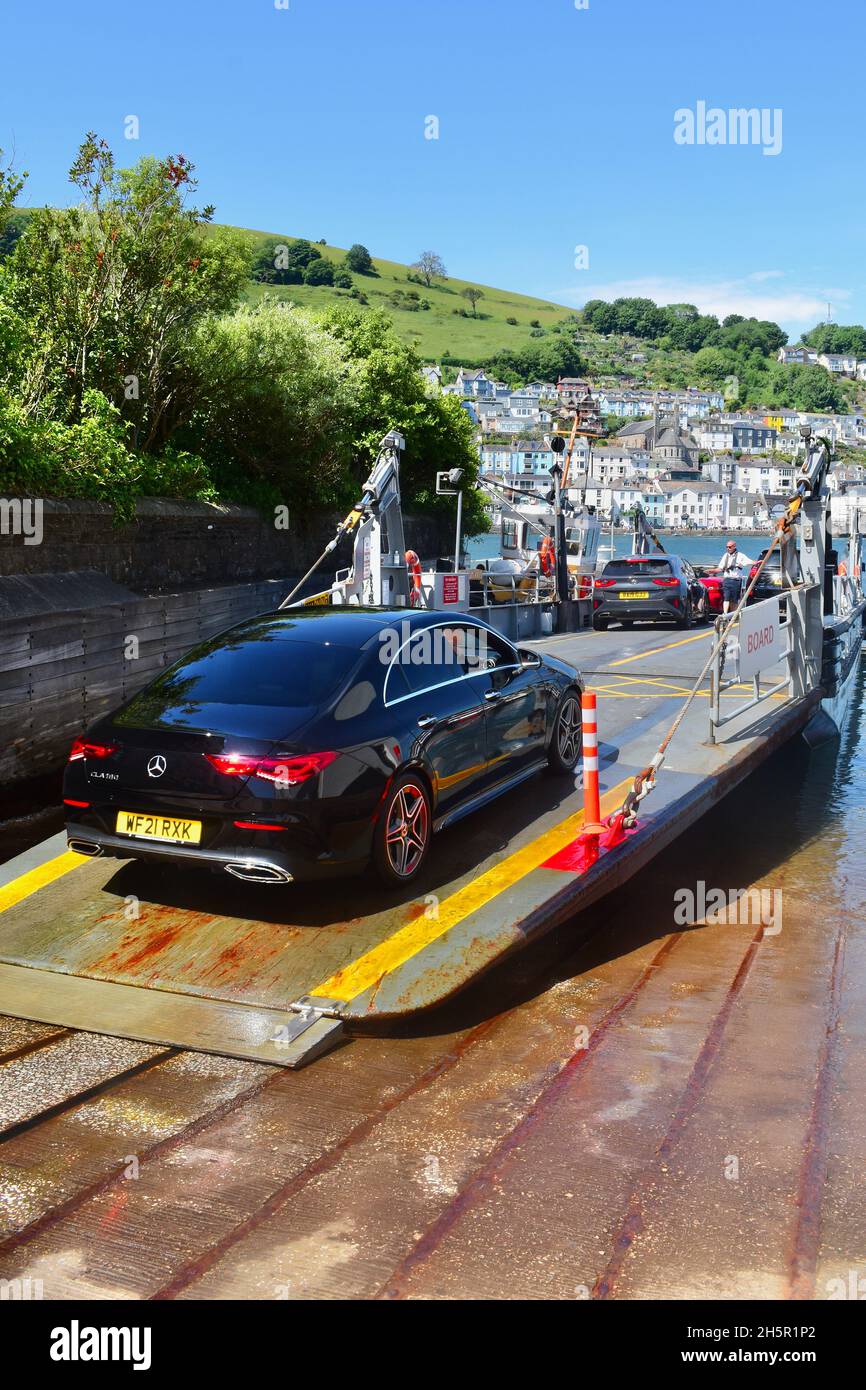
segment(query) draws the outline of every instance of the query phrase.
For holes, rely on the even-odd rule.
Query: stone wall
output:
[[[84,500],[47,500],[43,503],[41,544],[27,544],[21,535],[0,534],[0,576],[95,570],[139,593],[176,591],[208,584],[229,584],[302,575],[319,555],[343,516],[335,512],[292,516],[287,530],[277,530],[272,521],[253,508],[145,499],[138,504],[134,520],[116,527],[111,506]],[[448,553],[453,544],[453,527],[442,528],[429,518],[405,517],[406,543],[426,559]],[[351,544],[345,541],[329,561],[325,574],[329,582],[334,568],[351,563]]]

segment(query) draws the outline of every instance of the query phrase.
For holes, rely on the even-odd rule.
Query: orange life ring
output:
[[[554,572],[555,564],[555,550],[553,538],[547,535],[543,540],[540,549],[540,564],[541,572],[546,575],[550,575]]]
[[[847,577],[847,567],[844,561],[839,561],[837,568],[837,574],[841,577]]]
[[[419,557],[414,550],[406,550],[405,558],[409,572],[410,582],[410,606],[417,607],[423,606],[422,593],[421,566]]]

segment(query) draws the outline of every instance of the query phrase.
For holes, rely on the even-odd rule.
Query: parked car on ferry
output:
[[[593,593],[593,626],[598,630],[605,630],[611,622],[618,622],[628,629],[637,621],[674,621],[679,627],[691,627],[693,623],[705,619],[708,607],[707,596],[691,565],[680,556],[666,553],[658,555],[635,555],[607,561],[600,577],[595,579]]]
[[[748,600],[749,605],[770,598],[780,596],[780,591],[790,587],[782,570],[780,549],[777,545],[772,550],[766,563]],[[750,569],[747,584],[755,577],[759,566],[767,555],[769,548],[764,548],[759,553],[757,561]],[[794,583],[802,583],[802,573],[798,554],[794,556]]]
[[[421,870],[434,832],[490,802],[544,767],[565,776],[573,772],[581,753],[580,674],[563,661],[516,646],[471,615],[345,607],[286,609],[246,622],[206,641],[74,742],[63,782],[68,842],[78,852],[218,869],[245,880],[282,883],[362,870],[370,861],[388,885],[408,884]]]
[[[704,573],[696,571],[698,581],[705,590],[707,598],[707,614],[715,616],[723,613],[723,576],[718,573]]]

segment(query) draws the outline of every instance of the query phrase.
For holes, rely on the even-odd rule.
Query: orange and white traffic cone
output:
[[[582,833],[586,835],[601,835],[606,828],[601,822],[599,777],[598,736],[596,697],[595,691],[584,691],[581,698],[583,750],[584,796],[584,823]]]

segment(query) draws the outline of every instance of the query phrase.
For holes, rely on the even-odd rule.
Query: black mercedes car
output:
[[[709,611],[707,593],[690,564],[678,555],[665,553],[656,555],[634,555],[608,561],[593,586],[593,624],[597,631],[606,629],[611,621],[617,621],[625,628],[631,627],[635,621],[674,621],[679,627],[689,628],[696,621],[703,621]]]
[[[564,662],[516,647],[470,615],[344,607],[290,609],[257,617],[204,642],[113,713],[97,721],[72,747],[63,785],[69,846],[82,853],[207,866],[257,882],[287,882],[362,870],[371,860],[386,883],[407,883],[420,871],[434,831],[479,808],[545,766],[562,775],[572,772],[580,758],[580,675]]]

